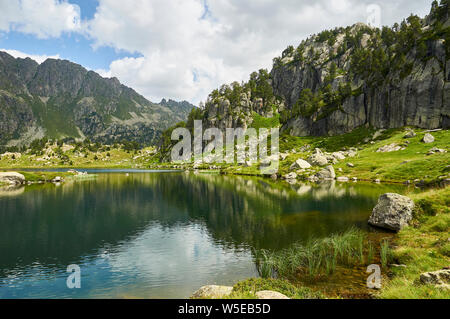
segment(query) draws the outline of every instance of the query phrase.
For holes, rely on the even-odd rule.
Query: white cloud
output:
[[[61,57],[58,55],[54,55],[50,56],[46,55],[37,55],[29,54],[19,51],[15,50],[3,49],[0,48],[0,51],[3,51],[7,53],[16,58],[26,58],[28,57],[34,60],[40,64],[46,60],[46,59],[51,58],[55,59],[59,59]]]
[[[209,92],[223,83],[246,80],[251,72],[263,68],[270,68],[272,59],[290,44],[297,45],[309,35],[334,27],[351,25],[357,22],[367,22],[367,7],[373,1],[339,0],[326,1],[274,0],[217,0],[204,2],[200,0],[151,0],[133,0],[122,2],[111,0],[100,0],[96,15],[88,24],[87,32],[94,41],[94,46],[108,46],[142,54],[141,58],[127,58],[115,61],[111,65],[103,74],[117,77],[126,84],[133,87],[148,98],[156,101],[163,97],[189,100],[196,102],[206,99]],[[390,1],[378,1],[382,11],[382,24],[391,25],[413,13],[424,15],[429,11],[431,1],[411,1],[403,0],[394,4]],[[208,14],[205,14],[205,2],[208,7]]]
[[[77,5],[71,4],[65,1],[55,0],[2,0],[0,3],[0,31],[16,31],[28,34],[32,34],[40,38],[58,37],[64,32],[72,32],[81,30],[80,13],[80,9]]]

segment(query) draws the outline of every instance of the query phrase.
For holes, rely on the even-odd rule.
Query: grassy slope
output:
[[[439,270],[450,265],[450,191],[450,187],[440,190],[432,190],[411,196],[415,201],[417,205],[414,225],[401,231],[396,238],[394,253],[394,257],[398,263],[405,264],[407,268],[398,268],[392,269],[393,277],[389,279],[387,285],[385,285],[380,294],[380,298],[396,299],[441,298],[450,299],[450,291],[439,289],[429,285],[423,285],[418,282],[421,273]]]
[[[36,161],[37,158],[42,158],[42,156],[35,156],[23,154],[21,158],[13,160],[10,158],[6,158],[0,159],[0,169],[3,170],[26,168],[145,168],[151,163],[155,162],[154,158],[145,154],[145,151],[151,149],[149,148],[136,153],[132,152],[127,152],[122,149],[111,149],[110,151],[100,152],[88,152],[87,158],[75,156],[74,151],[68,151],[64,153],[72,162],[72,166],[67,163],[62,163],[60,159],[56,158],[51,159],[49,162]]]
[[[411,143],[402,151],[383,153],[376,152],[380,147],[394,143],[402,144],[406,142],[404,129],[387,130],[372,143],[363,141],[372,137],[376,130],[360,128],[350,133],[332,137],[294,137],[283,134],[280,138],[280,152],[289,152],[296,150],[295,154],[290,154],[285,160],[280,162],[279,176],[287,174],[292,163],[299,158],[306,159],[316,147],[329,152],[333,152],[352,147],[360,148],[356,157],[343,160],[334,166],[337,176],[356,177],[361,180],[370,180],[379,179],[386,182],[397,182],[402,183],[408,180],[413,181],[417,179],[430,183],[438,181],[440,176],[448,176],[450,172],[450,152],[442,154],[426,155],[434,147],[448,150],[450,143],[450,130],[445,130],[431,133],[436,139],[434,143],[426,144],[421,141],[426,131],[416,130],[417,136],[407,140]],[[250,167],[242,167],[226,165],[226,172],[231,174],[258,175],[259,171],[257,165]],[[310,151],[299,152],[304,145],[311,145]],[[347,167],[347,163],[352,163],[354,168]],[[337,171],[342,168],[342,172]]]
[[[335,168],[342,168],[343,172],[337,174],[342,176],[355,177],[368,180],[377,179],[384,181],[403,182],[409,180],[419,179],[428,182],[439,180],[439,177],[447,175],[450,171],[448,167],[450,160],[450,153],[441,154],[427,155],[430,149],[437,147],[443,149],[448,149],[450,142],[450,131],[446,130],[432,133],[436,139],[434,143],[426,144],[421,141],[425,133],[422,131],[416,131],[418,135],[416,137],[409,139],[410,143],[406,150],[387,153],[376,153],[377,149],[382,146],[394,143],[400,144],[405,143],[404,134],[403,130],[390,131],[391,136],[384,140],[379,141],[373,145],[367,145],[359,152],[357,157],[353,158],[349,158],[336,165]],[[352,163],[356,167],[352,168],[348,167],[346,163]]]

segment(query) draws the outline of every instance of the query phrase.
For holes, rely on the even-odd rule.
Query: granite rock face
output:
[[[421,48],[413,47],[409,54],[404,55],[403,65],[408,65],[407,69],[396,68],[393,63],[384,72],[382,79],[374,72],[355,71],[354,57],[362,52],[370,52],[374,55],[378,54],[376,46],[370,44],[376,40],[385,52],[389,52],[390,47],[380,40],[375,29],[360,23],[335,34],[328,42],[321,40],[319,35],[312,37],[304,42],[300,58],[294,49],[280,59],[271,72],[275,94],[283,98],[288,109],[295,110],[303,90],[309,90],[315,94],[319,92],[338,92],[340,86],[348,85],[351,94],[344,95],[342,101],[322,107],[311,114],[296,115],[289,118],[283,128],[296,136],[316,136],[344,134],[364,125],[384,129],[411,126],[428,129],[445,128],[450,127],[450,80],[449,76],[450,56],[443,38],[425,41]],[[430,31],[437,29],[433,9],[429,16],[420,22],[422,29]],[[440,18],[442,24],[449,23],[448,14]],[[346,40],[348,36],[354,36],[355,42],[353,46]],[[329,75],[337,70],[337,74]]]

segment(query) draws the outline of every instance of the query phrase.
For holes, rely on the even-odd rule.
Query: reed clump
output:
[[[301,274],[314,278],[331,275],[335,272],[337,266],[350,266],[364,265],[374,259],[374,246],[368,241],[367,236],[363,231],[352,227],[348,231],[322,239],[311,239],[304,243],[297,243],[288,248],[278,252],[272,252],[264,250],[255,253],[256,264],[259,274],[263,278],[280,278],[291,279],[297,275]]]

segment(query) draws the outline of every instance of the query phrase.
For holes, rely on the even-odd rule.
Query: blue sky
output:
[[[104,46],[94,49],[92,46],[93,40],[83,35],[67,33],[58,38],[38,39],[35,35],[12,31],[7,33],[0,33],[0,48],[25,52],[31,55],[36,55],[59,56],[64,59],[80,64],[89,69],[97,70],[98,69],[108,69],[111,63],[115,60],[121,59],[125,57],[138,57],[142,54],[129,52],[123,50],[119,50],[108,46]],[[98,4],[98,0],[70,0],[69,2],[80,6],[81,20],[89,20],[93,18]]]
[[[309,36],[325,29],[351,25],[358,22],[368,22],[374,5],[381,25],[392,25],[413,13],[423,17],[429,12],[432,0],[318,0],[312,1],[300,0],[107,0],[0,0],[0,48],[17,57],[29,56],[41,63],[47,56],[71,60],[106,77],[114,76],[152,101],[169,98],[197,103],[206,99],[210,91],[224,83],[247,80],[250,73],[261,68],[271,68],[272,59],[277,56],[289,45],[297,45]]]

